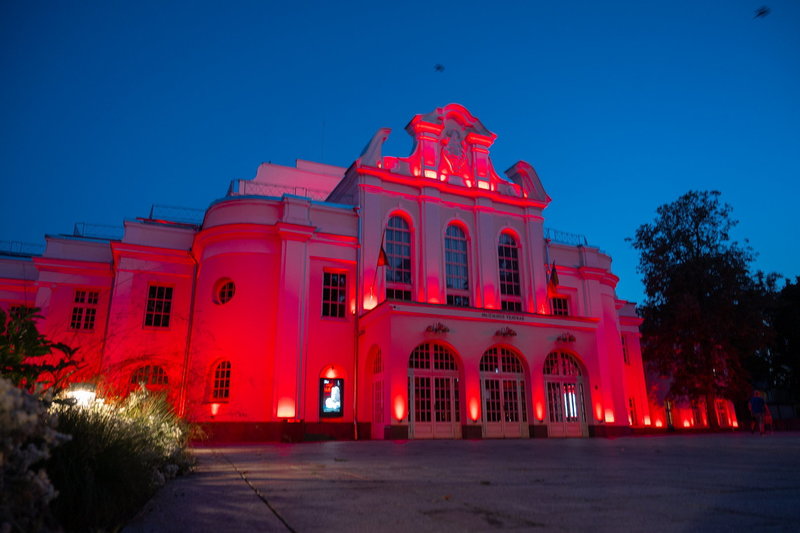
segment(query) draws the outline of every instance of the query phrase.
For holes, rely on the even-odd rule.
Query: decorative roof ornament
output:
[[[568,343],[572,343],[576,341],[576,338],[572,333],[566,332],[558,336],[556,340],[557,342]]]
[[[495,332],[495,336],[508,337],[513,337],[517,335],[517,334],[514,330],[507,326],[500,329]]]
[[[438,322],[428,326],[425,331],[431,333],[447,333],[451,330],[449,328],[440,322]]]

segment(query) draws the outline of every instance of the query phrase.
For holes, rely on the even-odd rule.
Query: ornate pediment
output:
[[[391,131],[384,127],[378,131],[362,153],[358,161],[358,166],[378,168],[391,173],[432,180],[468,188],[475,188],[510,196],[550,202],[532,166],[522,162],[517,163],[506,173],[509,177],[501,177],[496,173],[488,151],[497,137],[464,107],[458,104],[450,104],[426,114],[415,115],[405,129],[415,139],[412,153],[407,157],[402,158],[383,156],[380,149]]]

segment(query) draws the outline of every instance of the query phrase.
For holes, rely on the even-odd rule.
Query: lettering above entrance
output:
[[[365,148],[356,164],[361,168],[371,167],[393,174],[432,180],[453,185],[542,202],[546,205],[550,200],[543,188],[536,172],[531,165],[522,161],[515,164],[505,173],[507,177],[502,178],[496,173],[489,154],[489,149],[497,136],[489,130],[465,108],[458,104],[450,104],[426,114],[416,115],[405,128],[415,141],[411,155],[404,158],[382,156],[382,146],[391,130],[387,128],[381,128]]]

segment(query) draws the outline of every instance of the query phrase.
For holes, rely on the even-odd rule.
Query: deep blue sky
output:
[[[261,161],[291,165],[296,157],[348,167],[379,126],[394,129],[383,154],[406,156],[412,140],[402,129],[413,116],[452,102],[462,103],[498,136],[491,155],[500,173],[521,158],[534,165],[553,201],[546,211],[546,226],[581,234],[613,256],[619,297],[642,301],[636,253],[623,239],[654,218],[656,207],[690,190],[719,189],[741,223],[735,237],[748,239],[760,255],[754,267],[791,276],[800,275],[800,230],[796,218],[800,173],[800,1],[769,1],[770,15],[752,18],[762,1],[582,2],[212,2],[2,1],[0,11],[0,239],[44,243],[44,234],[71,232],[74,222],[121,225],[122,219],[148,215],[151,203],[203,208],[225,194],[231,179],[250,179]]]

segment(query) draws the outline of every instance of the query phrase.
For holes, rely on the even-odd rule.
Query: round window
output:
[[[217,282],[215,286],[214,301],[215,303],[220,305],[229,302],[233,297],[235,293],[235,286],[234,282],[228,279],[224,279]]]

